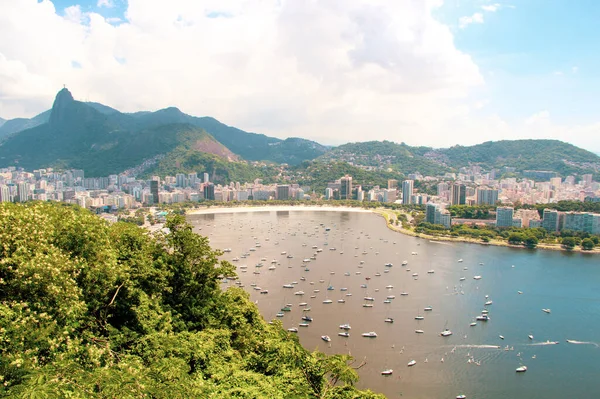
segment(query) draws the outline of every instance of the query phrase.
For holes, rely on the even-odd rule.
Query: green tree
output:
[[[527,236],[524,241],[524,245],[529,248],[534,248],[538,245],[538,241],[537,237],[533,236]]]
[[[581,245],[582,249],[586,250],[590,250],[594,249],[595,246],[594,241],[590,238],[586,238],[582,240]]]
[[[561,241],[561,243],[562,247],[566,249],[571,250],[575,247],[576,243],[576,241],[574,237],[563,237]]]

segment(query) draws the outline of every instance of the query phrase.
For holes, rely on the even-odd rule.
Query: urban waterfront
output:
[[[481,246],[459,243],[435,243],[389,231],[382,218],[369,212],[271,211],[229,213],[189,215],[188,219],[200,234],[209,236],[212,247],[232,250],[222,256],[237,265],[240,281],[267,320],[277,319],[276,314],[287,304],[293,304],[281,319],[284,328],[297,328],[300,341],[309,351],[316,348],[328,354],[349,353],[355,357],[357,366],[362,363],[358,386],[386,394],[389,398],[454,398],[461,393],[470,398],[590,398],[600,395],[600,384],[595,380],[600,370],[600,329],[600,259],[594,255]],[[349,338],[338,336],[340,324],[350,323]],[[490,321],[475,321],[485,308],[489,311]],[[313,319],[308,327],[299,327],[307,314]],[[363,338],[361,333],[377,332],[377,338]],[[454,333],[448,337],[439,336],[446,327]],[[528,367],[527,373],[516,373],[515,369],[523,365]],[[380,375],[384,369],[394,369],[391,376]],[[324,334],[332,338],[329,344],[321,339]],[[406,366],[411,359],[417,361],[413,367]],[[393,318],[393,323],[384,322],[385,318]],[[289,283],[294,288],[282,288]]]

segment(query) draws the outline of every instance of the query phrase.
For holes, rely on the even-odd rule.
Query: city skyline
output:
[[[469,145],[490,140],[525,138],[554,138],[600,153],[597,89],[600,83],[595,74],[600,58],[588,51],[600,34],[593,22],[600,9],[595,3],[577,7],[564,1],[547,3],[539,0],[515,4],[477,0],[408,2],[379,1],[375,4],[358,0],[340,3],[200,1],[183,0],[175,3],[133,0],[11,0],[0,4],[0,75],[7,84],[0,89],[0,118],[30,117],[49,108],[53,95],[64,84],[82,94],[77,99],[95,101],[129,112],[177,106],[190,115],[211,116],[242,129],[280,137],[300,136],[330,145],[363,140],[365,130],[371,139],[441,147],[457,144]]]

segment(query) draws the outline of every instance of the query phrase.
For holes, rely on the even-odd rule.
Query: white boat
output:
[[[435,270],[431,269],[426,273],[430,274],[434,274],[435,272]]]
[[[415,317],[415,320],[424,320],[424,316],[419,315]]]
[[[361,306],[368,308],[372,308],[374,305],[370,303],[365,303]]]
[[[385,298],[390,299],[395,299],[395,295],[389,295]]]
[[[383,266],[387,267],[391,267],[394,265],[391,263],[387,263]]]
[[[384,288],[388,289],[392,289],[395,287],[392,285],[388,285]]]
[[[351,328],[350,324],[346,323],[347,324],[343,324],[338,327],[341,329],[348,330],[352,329]]]
[[[346,337],[349,337],[350,336],[348,332],[344,331],[345,332],[340,332],[339,331],[338,336]]]
[[[392,369],[386,369],[381,372],[382,375],[392,375],[393,371]]]
[[[542,309],[543,312],[550,314],[551,313],[551,309]]]
[[[424,332],[424,330],[418,329],[414,331],[416,332],[415,333],[419,334],[423,334]]]
[[[307,327],[311,324],[307,323],[301,323],[300,322],[299,327]]]
[[[521,366],[516,369],[517,374],[518,373],[525,372],[527,371],[527,367],[525,366]]]
[[[410,360],[412,361],[409,361],[407,365],[408,367],[412,367],[412,366],[416,365],[416,361],[414,360]]]
[[[290,328],[287,329],[288,332],[297,333],[298,331],[298,329],[294,327]]]
[[[302,262],[307,263],[311,261],[311,259],[310,258],[306,258],[302,260],[304,261]]]
[[[402,266],[406,266],[408,263],[407,259],[406,261],[405,259],[402,263]]]
[[[294,295],[301,296],[305,294],[304,291],[298,291],[294,293]]]
[[[369,338],[373,338],[377,337],[377,333],[372,331],[371,332],[363,333],[362,336],[365,337]]]
[[[459,263],[463,262],[463,259],[459,259],[458,261]]]
[[[331,339],[328,335],[324,335],[320,337],[322,338],[321,339],[325,341],[326,342],[330,342],[331,340]]]
[[[489,321],[490,319],[488,315],[489,314],[483,314],[481,315],[476,317],[476,320],[481,321]]]
[[[403,293],[402,291],[400,295],[403,296],[408,296],[408,293],[403,291]]]
[[[473,322],[469,324],[471,325],[469,326],[473,327],[477,325],[477,323],[475,322]]]
[[[273,265],[269,267],[268,270],[275,270],[276,268],[276,266],[273,266]]]
[[[460,394],[462,395],[458,395],[457,394],[456,399],[465,399],[467,398],[466,395]]]
[[[373,297],[368,296],[363,298],[365,299],[363,300],[368,301],[373,301],[376,299]]]
[[[260,291],[260,294],[268,294],[269,291],[266,289],[264,289]]]
[[[305,302],[302,302],[297,305],[301,307],[303,306],[307,306],[309,304]]]
[[[430,306],[428,306],[424,308],[424,311],[432,311],[432,307]]]
[[[323,301],[323,304],[331,304],[333,301],[331,299],[327,299]]]
[[[338,299],[337,302],[340,303],[345,303],[345,300],[343,299]]]
[[[499,338],[503,340],[505,339],[503,335],[499,335]]]
[[[478,280],[479,280],[483,277],[479,275],[475,276],[474,275],[473,279]]]
[[[281,255],[285,255],[288,253],[286,251],[282,251],[281,254]]]
[[[446,329],[439,334],[443,337],[447,337],[452,335],[452,332],[448,329]]]
[[[487,301],[483,304],[486,306],[492,305],[494,303],[490,300]]]
[[[464,281],[465,279],[465,277],[460,277],[459,281]]]
[[[389,317],[385,319],[384,322],[389,323],[393,323],[394,321],[394,319],[390,317]]]
[[[285,284],[284,283],[283,288],[294,288],[294,285],[290,284]]]

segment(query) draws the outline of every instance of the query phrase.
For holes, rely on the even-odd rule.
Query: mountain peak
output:
[[[50,117],[50,124],[54,125],[61,122],[66,116],[66,109],[74,102],[74,98],[69,90],[64,88],[57,93],[52,109]]]

